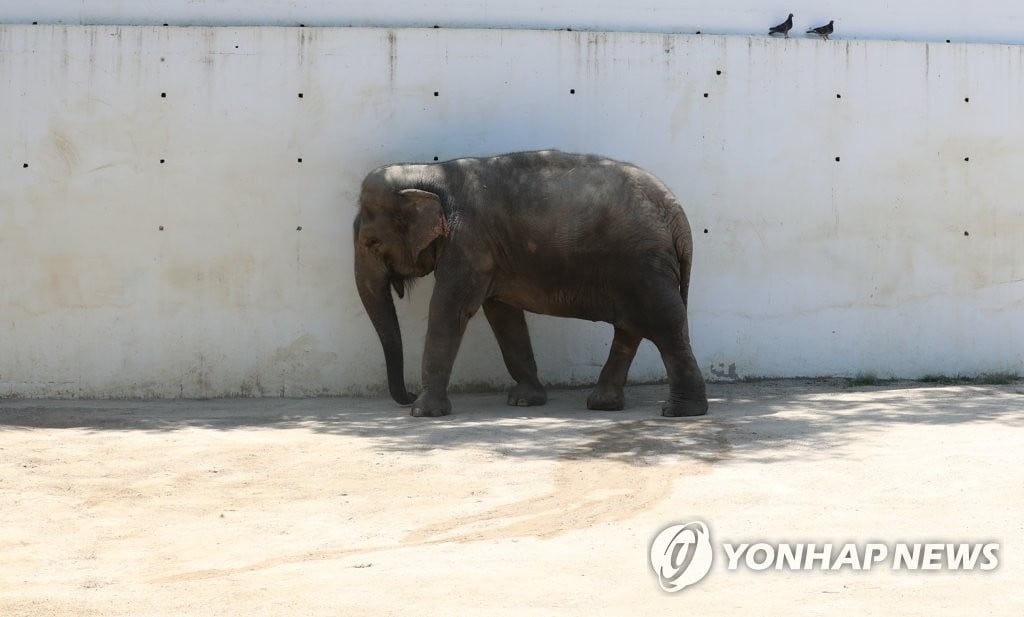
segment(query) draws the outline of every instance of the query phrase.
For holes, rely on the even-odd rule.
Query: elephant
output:
[[[422,164],[394,164],[375,168],[363,180],[353,231],[355,279],[359,296],[382,344],[390,393],[397,403],[411,406],[411,416],[444,416],[451,412],[448,388],[452,367],[469,319],[482,307],[515,385],[507,395],[510,406],[544,405],[548,395],[538,376],[524,312],[605,322],[615,326],[610,354],[586,403],[591,410],[622,410],[627,373],[643,337],[653,341],[665,363],[671,392],[661,414],[665,416],[699,416],[708,411],[705,381],[690,346],[687,307],[693,241],[687,216],[669,189],[651,173],[631,164],[597,156],[545,150]],[[435,277],[422,364],[422,392],[415,399],[405,386],[402,339],[391,290],[402,299],[411,280],[432,273]]]

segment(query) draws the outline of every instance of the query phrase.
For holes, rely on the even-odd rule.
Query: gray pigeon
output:
[[[793,14],[790,13],[787,20],[769,29],[769,35],[778,34],[782,34],[788,39],[788,33],[791,29],[793,25]]]
[[[833,24],[835,20],[830,20],[826,25],[808,30],[806,33],[809,34],[815,34],[821,36],[824,40],[828,40],[830,35],[833,33],[834,29]]]

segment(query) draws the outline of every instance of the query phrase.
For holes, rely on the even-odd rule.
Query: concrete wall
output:
[[[928,373],[1024,372],[1024,209],[1021,198],[1024,51],[1006,46],[536,31],[0,26],[0,348],[0,395],[66,396],[302,395],[375,391],[384,384],[383,357],[351,282],[351,225],[359,180],[375,165],[548,147],[602,153],[643,165],[662,177],[686,205],[696,236],[691,319],[696,354],[708,376],[875,374],[913,377]],[[595,380],[610,343],[609,326],[535,316],[530,321],[543,379],[572,384]],[[486,322],[479,315],[472,323],[454,372],[455,383],[500,385],[509,382]],[[424,281],[400,307],[410,382],[417,382],[431,281]],[[664,375],[658,354],[646,343],[634,364],[634,379],[656,379]]]
[[[250,25],[356,27],[412,27],[544,29],[759,35],[794,12],[797,33],[835,19],[838,38],[1001,43],[1024,43],[1024,4],[1010,0],[945,0],[940,3],[927,0],[790,0],[783,4],[733,0],[633,0],[628,2],[603,0],[393,0],[157,0],[47,0],[43,2],[0,0],[0,23],[131,25],[232,26]]]

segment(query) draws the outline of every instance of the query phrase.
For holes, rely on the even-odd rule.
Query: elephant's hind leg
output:
[[[544,388],[538,379],[536,364],[523,311],[502,302],[492,299],[484,302],[483,307],[485,315],[495,335],[506,366],[516,385],[509,391],[508,404],[515,406],[529,406],[542,405],[547,402],[547,396]]]
[[[662,415],[671,417],[703,415],[707,413],[708,407],[705,382],[690,346],[686,307],[680,298],[674,294],[669,294],[666,302],[656,311],[655,328],[649,336],[658,348],[665,364],[669,379],[670,391],[669,399],[663,408]]]
[[[624,406],[624,396],[623,387],[626,381],[629,369],[642,339],[640,335],[616,327],[608,359],[603,368],[596,386],[587,399],[587,407],[592,410],[621,410]]]

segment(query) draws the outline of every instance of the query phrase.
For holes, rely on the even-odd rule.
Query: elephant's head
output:
[[[411,166],[389,166],[374,171],[364,180],[359,203],[359,211],[354,222],[355,278],[359,295],[380,339],[384,351],[390,393],[397,403],[410,404],[414,398],[405,388],[402,341],[391,290],[403,298],[407,280],[427,275],[433,270],[440,248],[438,240],[447,235],[447,225],[438,192],[418,187]]]

